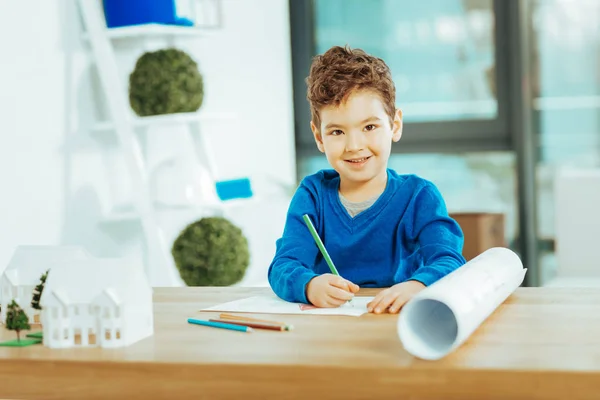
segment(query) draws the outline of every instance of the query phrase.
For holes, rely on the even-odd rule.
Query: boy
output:
[[[389,69],[383,60],[369,55],[358,49],[353,50],[336,46],[314,59],[307,80],[309,101],[311,109],[311,127],[317,147],[326,157],[333,169],[324,170],[303,179],[291,201],[282,238],[277,240],[276,253],[268,271],[268,279],[273,290],[282,299],[293,302],[309,303],[319,307],[336,307],[351,299],[360,287],[386,287],[367,306],[369,312],[380,313],[384,312],[397,313],[408,300],[421,290],[466,263],[462,255],[463,235],[459,225],[449,217],[441,195],[432,183],[413,175],[400,175],[387,167],[392,142],[398,142],[402,133],[402,112],[395,109],[395,89]],[[329,269],[302,218],[305,213],[310,216],[341,277],[328,273]]]

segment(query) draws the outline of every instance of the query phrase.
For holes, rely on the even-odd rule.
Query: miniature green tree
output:
[[[40,281],[40,283],[36,286],[33,293],[31,305],[33,309],[41,310],[42,308],[40,304],[41,297],[42,295],[49,270],[48,270],[41,276]]]
[[[27,330],[31,329],[28,321],[28,317],[24,310],[13,300],[8,307],[6,321],[6,327],[7,329],[16,331],[18,341],[20,341],[20,334],[21,330]]]

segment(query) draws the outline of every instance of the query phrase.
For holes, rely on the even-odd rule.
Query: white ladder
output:
[[[170,245],[166,240],[164,233],[158,223],[149,187],[149,180],[141,147],[136,135],[135,122],[131,117],[130,107],[127,94],[122,92],[123,87],[113,45],[107,29],[101,1],[95,0],[77,0],[92,52],[99,74],[100,83],[106,99],[113,129],[117,134],[131,179],[137,218],[141,221],[145,239],[147,260],[145,267],[151,286],[179,286],[182,282],[176,271]],[[187,121],[195,142],[200,142],[203,154],[214,179],[215,177],[214,167],[207,141],[200,133],[197,119]],[[184,28],[175,27],[171,29],[198,29],[189,27]],[[223,210],[217,209],[218,214]],[[165,32],[170,28],[165,27]]]

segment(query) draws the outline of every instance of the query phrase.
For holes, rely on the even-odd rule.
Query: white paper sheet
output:
[[[398,320],[398,335],[405,349],[416,357],[433,360],[442,358],[460,346],[489,315],[522,283],[526,272],[519,257],[508,248],[493,248],[486,251],[466,264],[419,293],[403,307]]]
[[[368,312],[366,306],[374,297],[361,296],[354,297],[351,305],[347,303],[337,308],[316,308],[299,303],[287,302],[274,295],[255,296],[225,303],[202,309],[202,311],[237,312],[260,313],[287,314],[326,315],[334,315],[359,316]]]

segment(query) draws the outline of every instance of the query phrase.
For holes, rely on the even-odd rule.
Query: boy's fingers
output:
[[[367,308],[368,312],[373,312],[375,303],[374,300],[372,301],[367,304]]]
[[[389,292],[384,295],[377,305],[375,305],[374,310],[374,312],[378,314],[386,311],[389,306],[395,301],[398,295],[398,294],[391,292]]]
[[[348,281],[338,276],[334,276],[330,281],[330,285],[337,287],[346,291],[350,291],[350,287],[348,283],[350,283]]]
[[[378,293],[377,293],[373,299],[368,303],[370,304],[374,304],[378,302],[382,299],[386,292],[387,291],[382,291]]]
[[[382,293],[380,292],[375,296],[373,300],[372,300],[367,304],[367,308],[369,312],[373,312],[374,310],[379,304],[383,297]]]
[[[343,278],[336,276],[336,277],[330,280],[330,284],[334,286],[338,287],[349,292],[356,293],[359,291],[360,287],[352,282]]]
[[[346,303],[346,301],[337,299],[332,297],[330,297],[327,302],[330,307],[335,308],[333,307],[338,307]]]
[[[407,298],[403,296],[399,296],[392,304],[389,308],[389,312],[392,313],[397,313],[406,303],[408,299]]]
[[[343,302],[350,300],[354,297],[353,294],[347,291],[334,286],[329,286],[327,293],[330,297],[339,300]]]
[[[322,299],[321,297],[314,300],[312,304],[317,307],[326,307],[327,305],[326,301],[326,297],[324,295]]]
[[[323,303],[323,307],[329,308],[333,308],[338,307],[346,302],[345,300],[341,300],[333,297],[327,294],[326,293],[322,301]]]
[[[378,301],[378,300],[377,296],[372,299],[372,300],[368,302],[366,306],[367,306],[368,309],[373,306],[373,304]]]

